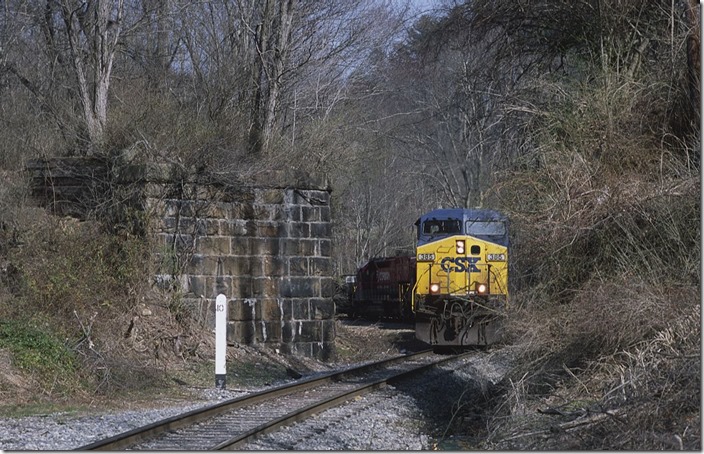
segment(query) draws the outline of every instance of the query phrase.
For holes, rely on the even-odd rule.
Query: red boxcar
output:
[[[398,256],[395,257],[374,258],[358,270],[356,276],[356,285],[352,297],[351,305],[353,316],[358,315],[370,318],[377,317],[400,319],[410,321],[414,320],[411,305],[411,294],[415,280],[415,267],[416,261],[415,256]]]

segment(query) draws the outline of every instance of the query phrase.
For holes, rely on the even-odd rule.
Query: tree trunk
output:
[[[78,84],[78,89],[83,110],[89,144],[88,154],[102,150],[105,145],[105,130],[107,122],[108,93],[116,45],[120,34],[123,9],[123,0],[91,0],[79,3],[68,0],[63,0],[61,10],[70,46],[72,62]]]
[[[257,28],[257,60],[255,64],[256,85],[254,95],[253,110],[249,143],[251,152],[255,154],[268,151],[276,126],[277,110],[281,89],[282,77],[286,69],[295,4],[295,0],[266,0],[264,7],[261,23]],[[279,10],[274,10],[277,3]]]

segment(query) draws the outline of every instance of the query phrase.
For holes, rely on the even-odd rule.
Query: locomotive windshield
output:
[[[461,233],[461,221],[454,219],[444,219],[440,220],[432,219],[433,220],[428,220],[423,223],[423,229],[422,233],[430,235],[453,234],[457,234]]]
[[[508,246],[508,221],[505,216],[495,211],[486,209],[466,209],[456,208],[444,209],[440,208],[432,211],[422,216],[415,222],[418,245],[422,245],[439,239],[457,235],[469,235],[481,240],[489,241],[496,244]]]
[[[470,221],[472,220],[466,222],[466,233],[470,235],[480,235],[503,236],[506,234],[506,229],[504,221]]]

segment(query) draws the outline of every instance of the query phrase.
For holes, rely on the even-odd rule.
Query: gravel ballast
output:
[[[247,393],[213,389],[201,391],[203,401],[184,405],[171,405],[155,408],[76,416],[64,413],[56,413],[38,416],[31,416],[16,418],[0,418],[0,450],[72,450],[89,444],[101,439],[116,435],[182,413],[227,399],[238,397]]]
[[[428,437],[420,433],[421,421],[412,399],[389,389],[365,396],[345,406],[328,410],[307,421],[283,429],[277,433],[268,435],[244,448],[255,450],[280,450],[291,449],[304,450],[379,449],[383,450],[394,449],[412,450],[427,449]],[[0,449],[5,451],[18,450],[72,450],[102,439],[188,411],[245,394],[219,391],[220,398],[187,405],[79,416],[58,413],[39,416],[0,419]]]
[[[479,392],[489,384],[496,383],[503,374],[505,361],[489,360],[481,355],[478,359],[468,360],[451,368],[443,367],[425,374],[423,378],[408,380],[364,396],[342,407],[330,409],[310,419],[265,436],[243,448],[250,450],[421,450],[431,449],[432,437],[428,435],[434,429],[440,431],[452,415],[452,406],[468,392]],[[0,418],[0,450],[72,450],[102,439],[197,408],[244,395],[245,391],[211,390],[199,390],[200,402],[183,405],[171,405],[154,408],[78,416],[60,413],[16,418]]]

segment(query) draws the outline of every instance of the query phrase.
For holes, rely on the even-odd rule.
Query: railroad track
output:
[[[304,419],[398,380],[405,378],[446,362],[456,360],[471,353],[452,356],[441,356],[433,354],[431,350],[401,356],[285,385],[269,390],[237,398],[172,417],[78,448],[77,450],[211,450],[237,449],[260,436],[274,431],[281,427]]]

